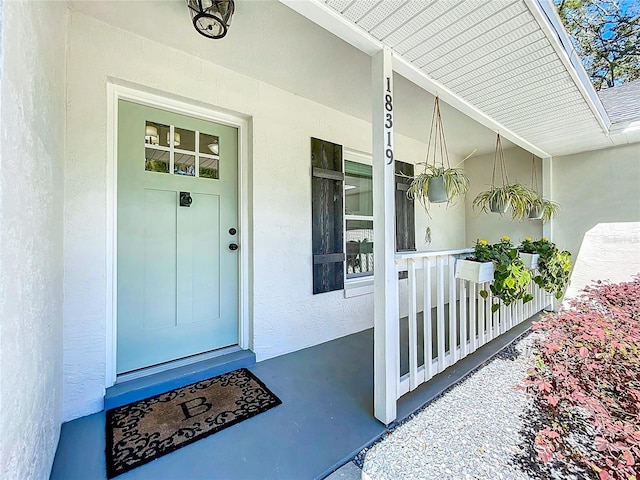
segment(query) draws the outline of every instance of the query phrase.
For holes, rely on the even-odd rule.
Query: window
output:
[[[347,159],[353,157],[349,152],[345,152],[345,166],[344,198],[345,212],[346,274],[347,279],[372,275],[374,266],[373,257],[373,205],[372,166]],[[413,202],[406,197],[406,192],[410,183],[410,179],[413,175],[413,165],[402,162],[396,161],[396,251],[415,251],[415,240],[414,209]]]
[[[178,175],[214,179],[218,179],[219,169],[219,140],[216,136],[149,121],[145,123],[145,171]]]
[[[373,203],[372,180],[372,166],[345,160],[344,204],[345,208],[346,273],[347,278],[371,275],[373,271]]]
[[[344,289],[346,279],[349,286],[345,291],[345,297],[372,292],[372,275],[374,268],[373,246],[374,242],[372,163],[371,156],[348,150],[343,152],[343,146],[315,138],[311,138],[311,161],[313,294]],[[413,174],[413,165],[395,161],[396,183],[395,203],[396,207],[396,251],[415,251],[415,226],[413,201],[408,199],[406,193]]]

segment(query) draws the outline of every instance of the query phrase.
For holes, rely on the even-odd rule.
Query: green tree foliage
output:
[[[640,78],[640,2],[636,0],[553,0],[560,16],[573,41],[575,49],[580,56],[596,90],[609,87]]]

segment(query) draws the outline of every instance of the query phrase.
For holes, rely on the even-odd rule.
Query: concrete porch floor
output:
[[[258,363],[250,368],[282,401],[282,405],[219,432],[117,477],[121,480],[247,479],[315,479],[327,476],[385,433],[386,427],[373,417],[373,329]],[[52,480],[105,479],[105,413],[101,412],[64,424],[51,475]],[[528,328],[532,322],[528,320],[484,346],[417,389],[401,398],[398,404],[398,421],[402,420],[490,358]]]

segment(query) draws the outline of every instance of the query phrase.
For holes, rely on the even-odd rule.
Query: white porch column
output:
[[[396,419],[397,388],[399,377],[399,348],[398,277],[395,265],[395,176],[393,137],[393,76],[391,50],[386,48],[372,56],[372,95],[373,99],[372,118],[373,186],[374,220],[374,413],[376,418],[386,425]]]

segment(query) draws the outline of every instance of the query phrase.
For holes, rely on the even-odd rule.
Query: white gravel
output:
[[[362,470],[374,480],[425,479],[530,479],[531,477],[512,464],[514,455],[518,453],[523,439],[519,433],[523,426],[522,415],[532,403],[524,392],[515,388],[523,382],[527,368],[533,365],[532,344],[537,335],[531,334],[518,342],[514,348],[521,354],[513,360],[498,357],[399,426],[388,436],[360,454],[366,454]]]

